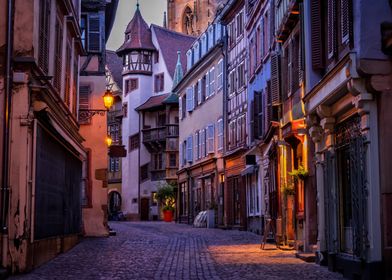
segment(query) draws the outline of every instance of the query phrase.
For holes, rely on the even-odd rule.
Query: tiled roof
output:
[[[156,50],[152,42],[151,31],[149,27],[143,18],[138,7],[132,19],[129,23],[126,29],[125,34],[125,41],[121,47],[116,51],[119,55],[125,51],[130,50],[144,49],[147,50]]]
[[[158,95],[150,97],[147,101],[135,109],[136,111],[140,111],[147,110],[159,107],[164,105],[163,101],[170,95],[168,94],[160,94],[162,95]]]
[[[116,52],[111,50],[106,50],[106,64],[112,75],[114,80],[119,88],[122,90],[123,83],[122,82],[122,71],[123,67],[121,58],[117,56]]]
[[[174,78],[174,74],[177,62],[177,51],[181,51],[181,63],[183,68],[183,72],[186,73],[186,53],[196,38],[192,36],[187,35],[170,30],[154,24],[150,25],[154,31],[161,49],[162,53],[160,54],[164,59],[170,75]]]

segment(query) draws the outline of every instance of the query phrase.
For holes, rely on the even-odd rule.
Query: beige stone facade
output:
[[[223,6],[226,1],[224,0],[199,0],[195,1],[183,0],[168,0],[168,5],[167,9],[168,13],[168,28],[175,31],[180,32],[191,35],[199,35],[207,29],[208,25],[212,23],[218,10]]]

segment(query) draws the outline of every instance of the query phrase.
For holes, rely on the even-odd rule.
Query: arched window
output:
[[[183,21],[182,19],[183,25],[183,33],[185,33],[189,35],[195,34],[195,30],[194,21],[195,21],[194,16],[192,9],[188,6],[187,6],[184,11],[183,16]]]

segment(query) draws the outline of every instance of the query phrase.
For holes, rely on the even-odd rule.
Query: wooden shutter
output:
[[[55,51],[55,65],[53,82],[54,86],[58,91],[60,93],[61,90],[62,80],[61,74],[62,70],[62,46],[63,32],[62,25],[61,25],[59,17],[56,18],[55,33],[56,38]]]
[[[351,0],[340,0],[340,13],[341,21],[340,19],[341,25],[341,40],[342,44],[348,43],[350,41],[352,26],[352,17],[351,13],[352,9]]]
[[[280,84],[280,57],[278,54],[274,53],[271,56],[271,81],[272,99],[272,103],[275,107],[275,105],[279,105],[281,102],[281,94],[280,89],[281,91]]]
[[[214,153],[214,146],[215,138],[214,140],[215,132],[213,123],[212,125],[208,125],[207,131],[208,135],[208,153]]]
[[[90,90],[90,86],[85,85],[81,85],[79,89],[79,109],[82,110],[88,110],[90,106],[89,101]]]
[[[39,2],[40,8],[40,20],[39,25],[40,33],[39,37],[38,60],[38,65],[46,75],[48,73],[49,57],[49,46],[50,24],[50,0],[42,0]]]
[[[101,15],[99,14],[89,14],[88,19],[88,51],[91,52],[101,52]]]
[[[256,117],[255,110],[256,110],[255,106],[256,107],[255,103],[256,99],[256,91],[254,94],[254,98],[255,99],[251,100],[250,109],[250,132],[251,142],[254,139],[256,139],[255,119]]]
[[[299,87],[299,37],[295,36],[291,42],[291,54],[290,52],[291,58],[291,73],[292,71],[291,80],[291,93],[294,94],[297,90]]]
[[[68,106],[70,105],[71,77],[72,58],[72,54],[71,51],[72,51],[70,42],[68,40],[66,48],[66,60],[65,79],[65,84],[64,101]]]
[[[327,51],[328,59],[332,58],[335,55],[336,51],[336,18],[336,0],[327,0]]]
[[[324,54],[323,49],[322,26],[322,16],[321,1],[317,0],[313,0],[310,2],[311,14],[310,18],[311,28],[311,49],[312,67],[316,70],[324,68]]]
[[[267,86],[265,92],[266,93],[265,96],[266,96],[265,101],[265,117],[266,123],[265,130],[269,129],[268,128],[268,126],[272,120],[272,85],[270,81],[267,81]]]

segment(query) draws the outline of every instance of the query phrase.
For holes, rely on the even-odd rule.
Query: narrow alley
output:
[[[329,272],[326,267],[304,262],[294,257],[294,251],[268,250],[260,251],[260,237],[252,233],[242,231],[213,229],[199,229],[186,225],[157,222],[120,222],[110,224],[118,235],[107,238],[93,238],[84,240],[68,252],[59,256],[28,274],[16,276],[11,279],[101,279],[231,279],[343,279],[340,274]]]

